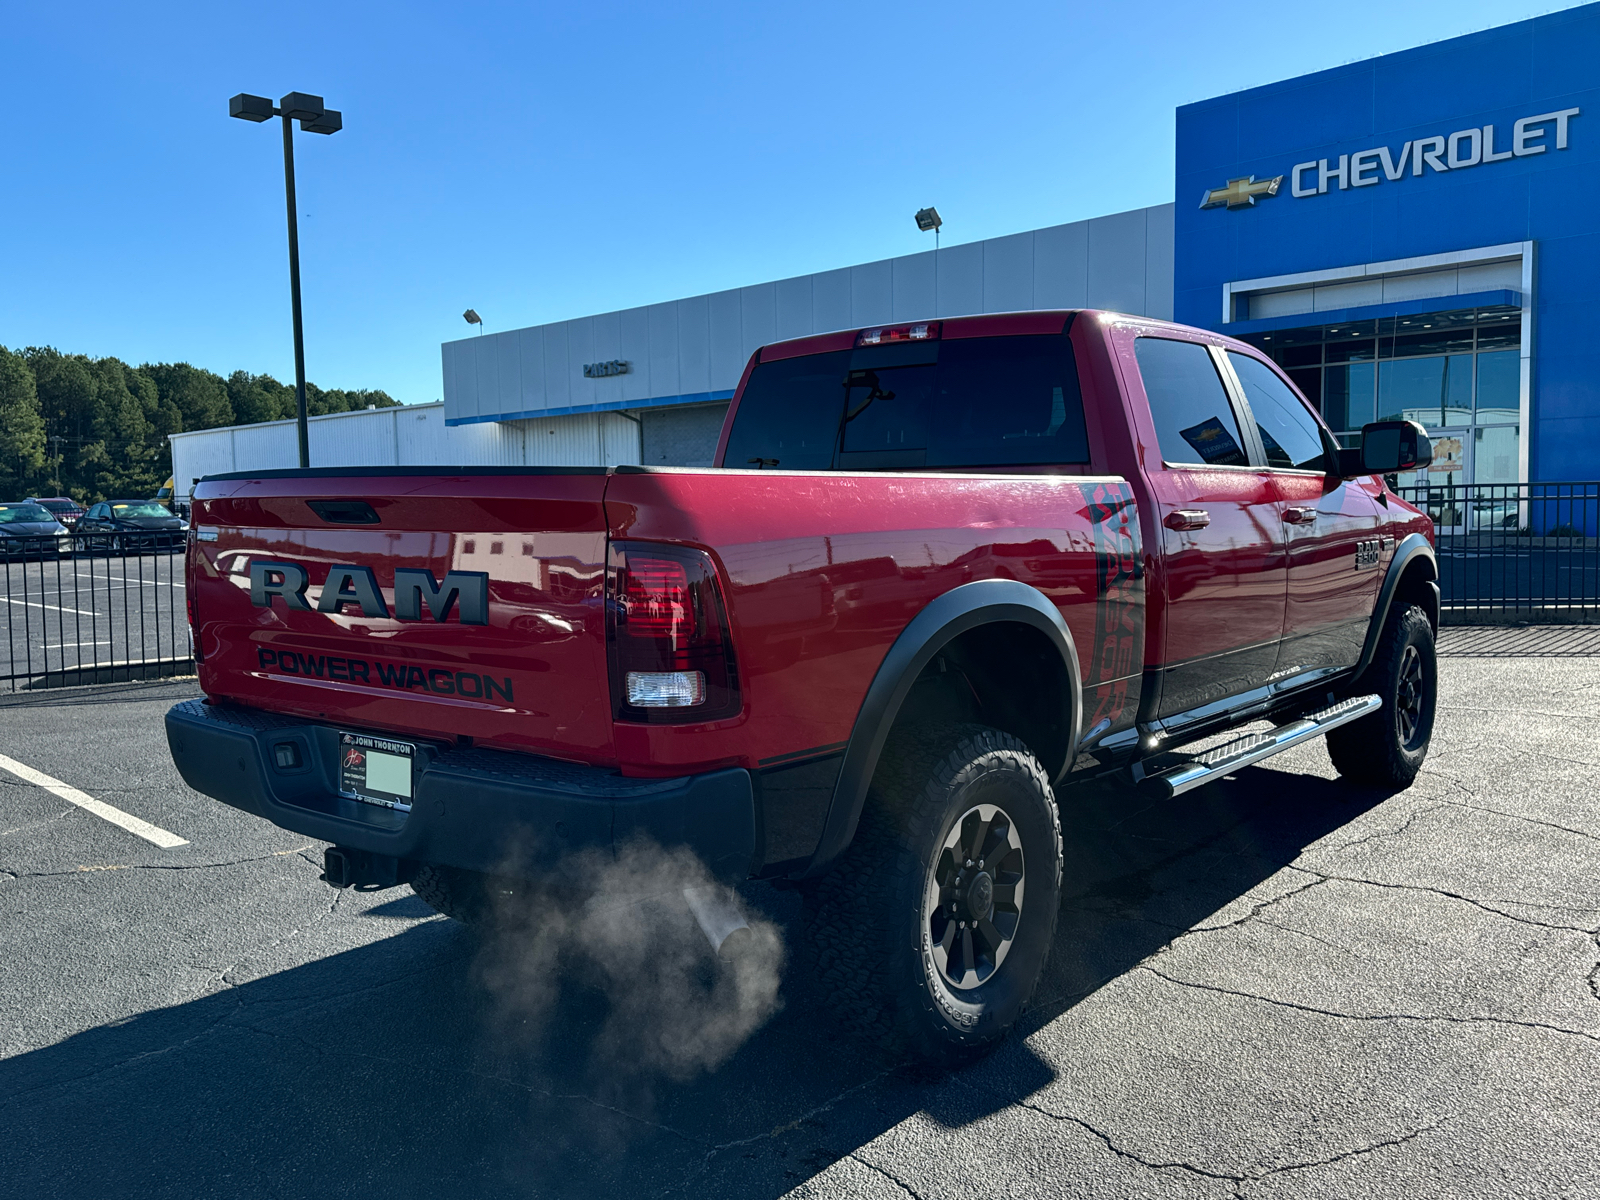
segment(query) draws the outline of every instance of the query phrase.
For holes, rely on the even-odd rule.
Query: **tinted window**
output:
[[[1229,351],[1228,356],[1239,378],[1264,448],[1268,466],[1322,471],[1326,470],[1325,451],[1319,426],[1305,406],[1287,385],[1265,364],[1248,356]]]
[[[745,467],[752,458],[777,459],[781,468],[904,469],[1088,463],[1089,457],[1078,377],[1069,339],[1064,334],[966,339],[875,347],[758,365],[745,389],[723,462],[729,467]],[[821,446],[816,456],[788,457],[778,435],[802,429],[808,446]]]
[[[1248,465],[1239,428],[1226,392],[1205,345],[1154,338],[1138,338],[1134,347],[1164,460],[1173,464]]]
[[[850,350],[785,359],[755,366],[743,392],[724,456],[724,465],[735,468],[758,466],[797,470],[823,470],[831,467],[844,396],[843,381],[849,368]]]

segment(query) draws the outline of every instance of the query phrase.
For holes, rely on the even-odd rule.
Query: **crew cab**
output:
[[[1165,798],[1323,734],[1338,771],[1362,784],[1409,785],[1426,753],[1433,723],[1438,596],[1431,521],[1388,489],[1381,475],[1426,466],[1432,452],[1422,427],[1397,420],[1367,426],[1358,449],[1342,448],[1290,381],[1253,347],[1206,331],[1106,312],[996,314],[847,331],[765,346],[752,355],[727,413],[714,468],[317,468],[212,476],[195,487],[187,566],[190,623],[203,699],[176,705],[166,719],[173,760],[194,789],[328,844],[326,879],[337,886],[410,886],[440,912],[482,920],[492,898],[559,869],[565,855],[643,837],[692,848],[723,882],[766,878],[803,891],[808,959],[855,1029],[930,1057],[959,1057],[995,1042],[1027,1003],[1055,934],[1062,858],[1060,818],[1081,779],[1110,772]],[[1269,725],[1195,753],[1184,746],[1265,721]]]

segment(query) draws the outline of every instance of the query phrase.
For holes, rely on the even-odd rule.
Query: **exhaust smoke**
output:
[[[648,839],[635,839],[612,853],[595,849],[567,856],[547,878],[558,881],[498,890],[475,966],[475,978],[491,996],[501,1032],[509,1036],[542,1038],[560,1036],[552,1021],[561,1015],[564,986],[589,986],[604,993],[607,1012],[588,1048],[590,1071],[616,1079],[651,1074],[682,1082],[719,1067],[782,1006],[779,991],[785,952],[778,925],[742,911],[733,890],[717,882],[702,862],[686,848],[667,849]]]

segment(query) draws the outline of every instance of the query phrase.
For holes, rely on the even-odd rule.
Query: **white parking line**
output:
[[[22,601],[7,597],[0,597],[9,603],[27,607],[38,607],[44,609],[52,609],[60,612],[71,613],[86,616],[95,616],[94,612],[70,607],[46,604],[40,602]]]
[[[126,830],[164,849],[169,849],[188,844],[186,840],[98,800],[75,788],[0,753],[0,768]]]

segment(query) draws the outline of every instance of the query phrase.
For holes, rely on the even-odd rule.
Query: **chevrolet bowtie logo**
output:
[[[1252,176],[1230,179],[1225,188],[1211,189],[1204,192],[1200,207],[1204,209],[1226,205],[1229,209],[1255,205],[1257,197],[1270,197],[1276,195],[1284,177],[1280,175],[1269,180],[1258,181]]]

